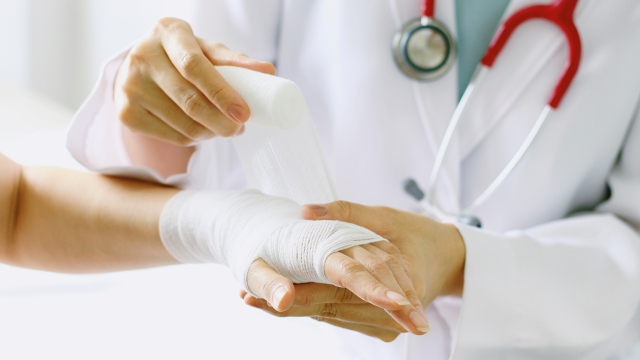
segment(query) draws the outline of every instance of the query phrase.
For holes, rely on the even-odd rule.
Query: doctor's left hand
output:
[[[307,220],[337,220],[354,223],[369,229],[387,239],[400,250],[420,301],[425,307],[439,295],[461,295],[464,281],[465,246],[460,234],[455,226],[442,223],[421,215],[383,207],[370,207],[342,201],[338,201],[325,205],[308,205],[303,208],[303,214]],[[306,316],[340,327],[352,330],[387,341],[394,340],[400,333],[407,332],[384,311],[359,299],[346,289],[323,284],[295,284],[295,298],[292,305],[287,311],[277,312],[263,300],[245,294],[244,299],[247,304],[280,317],[295,316]]]

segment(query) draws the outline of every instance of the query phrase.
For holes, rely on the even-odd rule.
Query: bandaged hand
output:
[[[455,225],[442,223],[421,215],[384,207],[372,207],[341,201],[321,205],[311,205],[303,207],[304,218],[322,221],[335,220],[353,223],[367,228],[383,236],[401,252],[403,261],[409,270],[420,301],[426,308],[437,296],[448,295],[461,295],[463,290],[466,249],[462,238]],[[400,333],[407,332],[394,319],[379,308],[366,303],[346,289],[323,284],[296,284],[295,298],[291,307],[286,312],[276,312],[261,299],[257,299],[248,294],[243,296],[245,303],[279,317],[309,317],[339,327],[355,331],[387,341],[393,341]]]
[[[287,199],[265,195],[256,191],[216,192],[197,192],[183,191],[170,200],[164,208],[160,222],[160,231],[163,244],[174,257],[184,263],[214,262],[229,266],[237,280],[253,295],[271,300],[272,306],[281,311],[289,307],[295,297],[293,283],[325,283],[348,289],[361,299],[385,310],[408,331],[418,334],[428,332],[428,324],[420,307],[420,303],[399,252],[395,247],[376,234],[359,226],[339,221],[309,221],[302,218],[300,205]],[[275,271],[280,277],[273,277]]]

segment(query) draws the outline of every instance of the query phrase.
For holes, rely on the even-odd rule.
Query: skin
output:
[[[49,167],[23,167],[0,154],[0,258],[0,262],[23,267],[69,273],[90,273],[144,268],[176,264],[176,260],[164,248],[159,235],[159,220],[164,204],[180,190],[147,183]],[[411,314],[417,313],[414,304],[419,303],[410,277],[402,265],[403,261],[399,250],[386,241],[368,245],[355,247],[331,254],[325,264],[325,274],[334,286],[347,288],[361,299],[389,313],[403,328],[416,334],[422,334],[429,330],[426,317],[418,318]],[[252,265],[248,274],[249,286],[253,293],[271,302],[273,308],[284,311],[292,305],[297,292],[291,281],[281,276],[259,258]]]
[[[117,73],[114,90],[114,99],[119,118],[123,124],[123,141],[133,164],[150,167],[167,176],[185,171],[189,159],[194,150],[192,145],[215,136],[230,137],[244,132],[244,123],[250,118],[250,109],[240,95],[223,79],[214,66],[221,65],[236,66],[275,75],[275,67],[270,63],[251,59],[243,54],[231,51],[221,44],[196,37],[188,23],[177,18],[163,18],[158,21],[152,31],[140,42],[132,48]]]
[[[455,226],[438,222],[424,216],[385,207],[372,207],[340,201],[324,205],[308,205],[302,210],[305,218],[311,220],[339,220],[353,223],[367,228],[386,238],[398,248],[414,284],[416,296],[424,308],[438,296],[449,295],[461,296],[464,286],[465,245],[459,232]],[[276,311],[262,300],[241,292],[245,303],[279,317],[307,317],[375,337],[384,341],[392,341],[401,333],[406,332],[391,316],[380,309],[366,303],[346,289],[322,284],[296,284],[296,295],[291,308],[283,312]]]

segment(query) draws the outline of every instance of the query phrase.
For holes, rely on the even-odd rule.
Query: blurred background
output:
[[[99,73],[100,65],[104,61],[148,32],[165,9],[164,1],[160,0],[0,0],[0,81],[24,88],[30,89],[74,111],[88,95]]]

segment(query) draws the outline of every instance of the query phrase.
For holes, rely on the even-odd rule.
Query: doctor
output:
[[[402,190],[402,181],[412,177],[423,190],[431,190],[433,169],[439,169],[435,190],[426,194],[441,212],[459,214],[485,192],[518,152],[536,122],[567,60],[566,36],[547,21],[529,21],[516,30],[467,105],[466,112],[450,138],[447,154],[440,159],[443,140],[460,98],[501,17],[505,18],[525,7],[550,0],[470,1],[437,0],[434,16],[447,27],[459,44],[457,60],[439,78],[426,82],[413,80],[398,70],[390,46],[395,32],[420,14],[421,0],[333,1],[210,1],[176,2],[175,16],[188,20],[162,19],[147,37],[107,63],[95,91],[79,111],[69,135],[69,148],[76,158],[92,169],[190,188],[223,189],[247,185],[228,136],[240,135],[250,112],[243,100],[221,80],[212,65],[236,65],[272,74],[277,63],[278,75],[295,81],[303,91],[317,125],[340,197],[350,202],[306,207],[307,219],[334,218],[354,222],[399,241],[430,320],[431,334],[418,338],[404,336],[388,345],[360,335],[345,336],[354,358],[488,358],[601,359],[620,354],[640,340],[640,115],[640,3],[634,0],[579,0],[573,18],[581,39],[581,64],[560,105],[547,119],[520,160],[490,196],[469,214],[482,221],[482,229],[457,223],[461,237],[447,241],[453,246],[433,247],[444,224],[412,213],[423,208]],[[343,303],[334,289],[309,283],[297,287],[297,295],[313,294],[317,303],[308,306],[299,300],[285,315],[309,316],[387,340],[399,334],[372,306]],[[456,276],[443,276],[461,255],[464,263]],[[249,297],[247,303],[267,309],[263,302]]]

